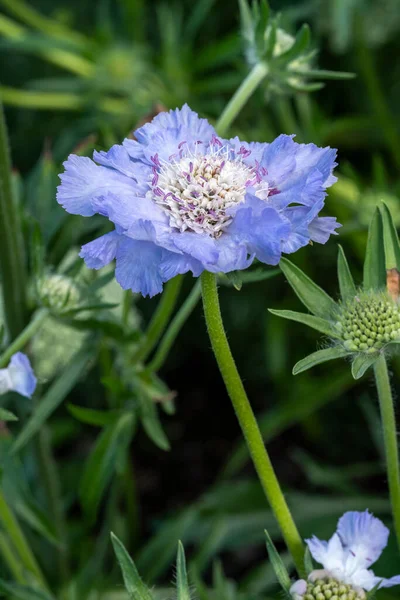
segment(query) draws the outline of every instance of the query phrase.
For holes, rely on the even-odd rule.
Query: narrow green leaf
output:
[[[385,255],[385,265],[387,270],[394,269],[400,269],[400,245],[399,240],[392,216],[388,207],[383,201],[380,206],[380,212],[382,217],[384,249]]]
[[[227,272],[226,276],[228,280],[238,292],[241,290],[243,281],[241,275],[241,271],[232,271],[228,273]]]
[[[293,77],[290,77],[290,83],[288,80],[288,85],[294,89],[301,92],[313,92],[318,91],[324,88],[325,84],[320,82],[310,83],[304,83],[300,81],[296,81]],[[289,75],[290,71],[288,71]]]
[[[301,323],[314,329],[321,332],[330,337],[336,338],[340,338],[340,333],[337,331],[332,323],[324,319],[310,315],[293,311],[288,310],[284,310],[268,309],[270,313],[281,317],[290,320]]]
[[[337,312],[337,305],[334,301],[323,289],[318,286],[303,272],[299,268],[286,258],[282,258],[279,265],[296,294],[303,303],[313,314],[322,318],[330,318]]]
[[[278,18],[276,17],[271,20],[270,26],[267,29],[267,34],[265,42],[265,46],[264,55],[266,60],[269,61],[273,57],[273,53],[276,45],[277,34],[278,24]]]
[[[139,394],[140,410],[140,416],[143,427],[150,439],[161,449],[166,451],[170,449],[170,445],[167,437],[163,430],[159,417],[156,405],[155,405],[154,401],[145,394]]]
[[[376,352],[371,354],[358,354],[352,363],[351,370],[353,377],[356,380],[362,377],[365,373],[376,361],[379,357],[379,353]]]
[[[369,227],[368,237],[364,265],[363,285],[365,290],[372,289],[377,290],[385,287],[386,283],[385,254],[384,249],[382,219],[381,214],[378,208],[376,208]]]
[[[78,420],[83,423],[91,425],[103,427],[111,424],[121,415],[120,411],[114,410],[99,410],[82,407],[72,404],[68,404],[67,407],[70,413]]]
[[[5,421],[18,421],[18,417],[13,413],[3,408],[0,408],[0,420]]]
[[[310,69],[298,70],[290,69],[290,73],[297,75],[301,77],[309,77],[322,79],[345,80],[354,79],[357,74],[350,72],[334,71],[314,69]]]
[[[269,558],[277,579],[284,591],[288,594],[291,586],[291,581],[287,569],[275,547],[269,533],[265,529],[266,540],[266,544]]]
[[[296,36],[295,42],[293,44],[287,51],[281,54],[278,58],[279,62],[285,63],[289,62],[301,54],[305,52],[310,42],[310,29],[307,24],[303,24]]]
[[[98,508],[104,493],[112,477],[115,470],[119,453],[126,448],[130,441],[133,434],[134,418],[132,413],[124,413],[119,420],[106,427],[98,437],[95,446],[86,463],[79,488],[79,495],[83,509],[92,520],[95,520]]]
[[[248,41],[252,41],[254,37],[253,20],[252,13],[249,5],[247,0],[239,0],[240,17],[241,25],[241,29],[243,37]]]
[[[61,375],[52,385],[43,397],[34,412],[17,437],[10,451],[13,454],[25,446],[37,433],[43,424],[62,402],[77,382],[88,365],[89,361],[93,359],[93,351],[91,347],[86,346],[74,356]]]
[[[147,587],[143,582],[139,574],[133,561],[129,555],[125,547],[115,534],[111,532],[111,538],[114,550],[122,572],[125,587],[131,600],[153,600],[152,595]]]
[[[377,592],[380,587],[381,583],[381,581],[380,581],[368,592],[367,593],[367,600],[374,600],[375,597]]]
[[[15,583],[9,583],[5,581],[0,579],[0,590],[7,598],[11,598],[14,600],[55,600],[54,597],[44,592],[44,591],[27,586],[20,585]]]
[[[337,266],[340,291],[343,302],[354,297],[356,294],[356,288],[345,254],[341,245],[339,245],[338,260]]]
[[[190,600],[190,591],[188,581],[184,548],[180,540],[178,543],[177,561],[176,564],[176,578],[177,600]]]
[[[309,355],[303,359],[296,363],[293,369],[293,375],[296,375],[315,366],[315,365],[332,360],[339,358],[342,358],[351,354],[343,348],[338,346],[338,347],[329,348],[317,351]]]
[[[314,570],[314,566],[312,556],[309,548],[307,544],[304,556],[304,566],[307,576]]]

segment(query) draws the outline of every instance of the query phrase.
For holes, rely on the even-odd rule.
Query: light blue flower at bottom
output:
[[[369,568],[380,556],[388,541],[389,531],[380,520],[367,511],[361,512],[347,512],[339,519],[337,530],[329,541],[322,541],[314,536],[306,541],[313,558],[323,566],[324,570],[316,571],[310,574],[308,586],[304,580],[297,581],[291,588],[292,597],[297,600],[301,600],[307,596],[307,588],[317,579],[332,578],[344,584],[351,585],[363,599],[362,590],[369,591],[376,587],[382,588],[400,585],[400,575],[395,576],[388,579],[379,577]]]
[[[14,391],[26,397],[30,398],[36,389],[37,380],[35,376],[29,360],[27,356],[20,352],[13,355],[7,368],[0,369],[0,394],[4,394],[9,391]]]

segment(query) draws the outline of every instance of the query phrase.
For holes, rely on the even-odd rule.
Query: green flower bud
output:
[[[340,582],[328,576],[324,578],[312,582],[312,578],[307,581],[307,589],[303,597],[306,600],[366,600],[366,593],[360,588],[356,588],[351,585]]]
[[[43,305],[51,309],[55,312],[60,312],[75,308],[80,304],[81,294],[79,288],[72,279],[66,276],[57,274],[53,274],[43,278],[39,283],[38,288],[38,293],[40,301]]]
[[[341,306],[341,311],[338,318],[338,323],[344,347],[353,352],[365,352],[369,353],[379,351],[383,346],[391,341],[400,341],[400,306],[384,293],[361,293],[347,303]]]

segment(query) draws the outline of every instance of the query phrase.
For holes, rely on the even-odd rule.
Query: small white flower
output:
[[[388,541],[389,531],[379,519],[370,514],[368,510],[364,512],[347,512],[339,520],[337,530],[328,542],[320,540],[314,536],[306,541],[313,557],[319,563],[337,580],[369,591],[379,584],[382,588],[400,585],[400,574],[389,579],[377,577],[369,568],[380,556]]]

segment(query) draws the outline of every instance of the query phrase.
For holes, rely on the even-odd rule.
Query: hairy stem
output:
[[[225,332],[221,314],[215,275],[205,271],[201,276],[204,311],[208,332],[217,362],[226,387],[239,422],[257,473],[272,510],[277,520],[286,543],[291,553],[300,576],[304,571],[303,561],[304,553],[303,544],[281,489],[266,449],[255,417],[233,358]]]
[[[386,460],[388,480],[395,531],[399,548],[400,546],[400,479],[399,458],[395,417],[394,406],[386,360],[383,353],[374,365],[375,379],[378,393],[382,423]]]

